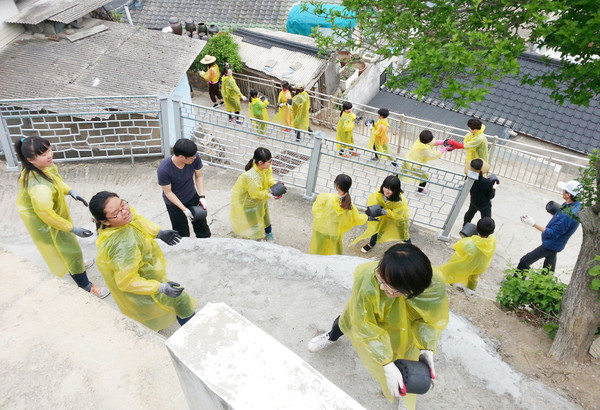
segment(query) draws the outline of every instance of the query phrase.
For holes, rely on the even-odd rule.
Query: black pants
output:
[[[239,117],[239,113],[241,112],[237,111],[235,113],[236,115],[235,116],[230,114],[229,115],[229,120],[232,121],[237,117]]]
[[[301,137],[301,133],[300,131],[296,131],[296,140],[299,141],[300,141]],[[310,127],[309,125],[308,130],[308,132],[310,133],[314,132],[313,131]]]
[[[467,211],[464,216],[464,218],[463,227],[466,223],[470,223],[478,210],[480,213],[482,218],[487,217],[491,218],[491,213],[492,209],[491,204],[489,207],[481,208],[476,207],[475,205],[471,203]]]
[[[332,328],[328,334],[329,338],[329,340],[333,341],[337,341],[343,334],[339,326],[339,320],[340,316],[338,316],[334,321],[332,327]]]
[[[426,187],[427,183],[427,182],[424,181],[419,184],[418,192],[423,192],[425,187]]]
[[[86,270],[82,273],[76,274],[71,274],[72,279],[75,281],[78,286],[79,287],[89,292],[91,290],[92,286],[92,285],[87,276]]]
[[[166,205],[167,209],[172,225],[172,229],[177,231],[182,237],[189,237],[190,235],[188,220],[184,213],[176,205]],[[192,221],[192,227],[197,238],[207,238],[211,236],[210,229],[205,218]],[[199,204],[199,197],[196,193],[193,198],[182,204],[188,209]]]
[[[217,97],[219,100],[223,100],[223,98],[220,89],[218,81],[216,84],[209,83],[209,96],[212,102],[216,104],[217,102]]]
[[[542,245],[541,245],[532,251],[528,253],[521,258],[517,267],[517,269],[522,270],[529,269],[533,263],[543,258],[544,260],[543,267],[548,269],[549,272],[554,272],[556,264],[557,256],[557,251],[553,251],[546,248]]]

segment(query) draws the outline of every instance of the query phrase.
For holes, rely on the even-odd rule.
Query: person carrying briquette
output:
[[[92,231],[75,226],[71,218],[65,196],[69,195],[87,207],[88,202],[64,182],[53,162],[53,151],[48,140],[35,136],[18,139],[13,146],[22,166],[22,170],[18,181],[19,187],[16,204],[19,214],[33,241],[46,263],[51,273],[59,277],[69,273],[71,277],[80,288],[100,298],[106,298],[110,293],[107,288],[97,286],[89,281],[81,248],[76,237],[89,237],[93,235]]]
[[[409,211],[406,199],[403,194],[399,178],[395,175],[390,175],[385,178],[379,190],[368,196],[367,206],[369,207],[378,205],[381,209],[381,216],[369,218],[366,231],[351,243],[351,246],[364,239],[370,238],[370,242],[361,248],[361,252],[367,253],[378,243],[394,241],[403,241],[411,244],[409,233]]]
[[[270,189],[276,183],[272,176],[271,164],[273,159],[271,153],[267,148],[259,147],[254,151],[253,158],[245,165],[245,172],[239,176],[233,188],[230,213],[230,220],[234,233],[244,238],[251,239],[265,239],[270,242],[274,241],[268,206],[269,196],[279,200],[280,196],[273,195]]]
[[[467,174],[472,160],[478,158],[482,159],[484,162],[483,168],[489,170],[488,151],[488,141],[486,136],[484,133],[485,127],[479,119],[473,118],[468,120],[467,125],[470,132],[465,135],[463,143],[459,143],[453,140],[449,140],[450,144],[456,148],[463,148],[466,152],[466,159],[464,169],[464,173]]]
[[[343,255],[343,234],[355,226],[364,224],[367,220],[367,215],[360,214],[357,209],[352,203],[349,191],[352,185],[352,180],[350,176],[343,174],[339,174],[334,181],[334,186],[337,192],[335,193],[323,193],[318,195],[312,207],[313,219],[313,229],[309,252],[310,254],[331,255]]]
[[[220,75],[220,70],[216,62],[216,57],[207,54],[201,59],[200,63],[209,67],[208,71],[198,71],[201,77],[208,82],[209,94],[210,99],[213,103],[213,108],[217,107],[224,104],[223,97],[220,90],[220,86],[219,82],[221,74]],[[217,97],[220,101],[220,103],[217,102]]]
[[[336,141],[354,145],[353,131],[355,127],[356,116],[352,111],[352,103],[347,101],[343,103],[336,129]],[[349,154],[356,156],[360,155],[352,147],[345,145],[340,145],[338,142],[337,147],[339,155],[349,159]]]
[[[422,164],[425,164],[433,160],[439,159],[445,151],[454,149],[453,147],[445,146],[439,151],[432,148],[435,146],[443,145],[444,141],[440,140],[434,140],[433,133],[429,130],[424,130],[419,134],[419,138],[413,143],[406,156],[408,160]],[[405,162],[403,165],[403,169],[407,171],[407,172],[425,180],[419,183],[418,193],[424,194],[428,193],[425,189],[429,175],[424,171],[422,169],[421,165]]]
[[[249,117],[257,119],[264,121],[270,121],[270,119],[267,110],[267,106],[269,105],[269,101],[263,96],[259,97],[259,93],[255,90],[250,90],[250,102],[248,106]],[[258,134],[264,136],[266,128],[266,123],[252,120],[255,129]]]
[[[221,78],[222,82],[222,92],[226,109],[228,113],[233,113],[236,115],[229,114],[229,122],[232,122],[237,119],[237,123],[241,125],[242,121],[239,116],[241,109],[241,105],[240,100],[246,101],[247,99],[241,92],[233,76],[231,67],[227,66],[223,75]]]
[[[288,127],[292,127],[292,94],[290,88],[290,84],[286,81],[281,82],[281,90],[278,96],[278,100],[277,100],[279,109],[272,122],[280,124]],[[290,131],[287,128],[286,131]]]
[[[163,253],[155,239],[159,239],[171,246],[177,244],[182,238],[175,230],[161,230],[159,226],[140,215],[127,201],[121,199],[116,193],[100,191],[90,199],[89,209],[95,220],[98,231],[97,246],[97,265],[112,293],[114,299],[122,313],[155,331],[165,329],[177,320],[182,327],[193,315],[197,303],[178,283],[168,280],[166,272],[166,261]]]
[[[479,174],[478,179],[474,181],[470,191],[470,205],[464,216],[463,225],[471,222],[476,212],[480,212],[482,218],[484,217],[491,218],[492,214],[492,205],[491,201],[495,196],[496,191],[494,187],[496,183],[497,179],[492,179],[482,176],[488,169],[483,167],[488,165],[480,158],[476,158],[471,161],[470,166],[471,169]]]
[[[562,190],[562,196],[565,201],[553,216],[545,227],[537,224],[533,218],[527,215],[520,216],[521,221],[526,224],[533,227],[541,232],[542,244],[522,257],[518,264],[517,269],[522,270],[529,269],[533,263],[543,258],[543,268],[545,268],[550,272],[554,272],[556,267],[557,253],[564,249],[568,240],[578,228],[579,224],[577,216],[581,208],[581,204],[578,199],[582,186],[577,180],[572,180],[567,182],[559,182],[557,186]]]
[[[206,210],[206,201],[204,189],[204,182],[202,169],[203,165],[195,144],[192,140],[180,139],[174,144],[172,157],[161,160],[157,170],[158,183],[162,189],[162,194],[172,226],[182,237],[190,237],[188,219],[190,220],[195,234],[197,238],[207,238],[212,235],[206,219],[202,218],[195,219],[190,209],[194,206],[201,206]]]
[[[390,247],[379,262],[375,261],[359,265],[355,271],[351,295],[341,315],[335,319],[330,331],[315,337],[308,342],[308,350],[314,353],[332,345],[344,334],[349,339],[365,367],[380,384],[385,397],[392,402],[401,396],[407,409],[414,409],[416,405],[416,394],[407,394],[402,374],[394,362],[398,359],[419,360],[428,364],[431,378],[435,380],[434,356],[439,338],[449,319],[449,308],[444,281],[423,252],[413,244],[401,243]]]
[[[477,222],[477,235],[463,238],[455,243],[453,247],[455,251],[448,261],[444,264],[438,267],[443,276],[446,283],[455,284],[464,291],[469,296],[473,295],[476,289],[480,275],[486,271],[490,264],[496,249],[497,239],[493,234],[495,229],[495,223],[492,218],[484,217]]]
[[[394,161],[394,159],[391,155],[391,151],[389,145],[389,138],[388,134],[389,124],[387,119],[389,115],[389,110],[386,108],[380,108],[378,111],[378,121],[374,123],[372,127],[370,139],[368,143],[368,148],[377,151],[371,159],[373,161],[380,161],[377,152],[384,153],[392,162],[393,167],[398,165]]]
[[[310,98],[308,94],[304,89],[304,85],[302,83],[298,83],[294,86],[295,94],[292,100],[292,126],[297,129],[311,132],[309,120],[310,102]],[[301,136],[301,132],[296,130],[296,140],[300,142]]]

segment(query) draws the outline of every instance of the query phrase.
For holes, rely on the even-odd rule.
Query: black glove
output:
[[[184,289],[180,284],[172,281],[170,281],[166,283],[160,283],[159,286],[158,293],[162,293],[169,297],[175,298],[176,297],[180,296]]]
[[[500,184],[500,182],[498,178],[495,174],[490,174],[488,178],[491,181],[495,184]]]
[[[370,127],[374,125],[374,121],[375,120],[369,119],[365,121],[365,126]]]
[[[67,193],[74,199],[80,201],[87,207],[88,207],[88,202],[75,191],[73,190],[71,190]]]
[[[181,238],[180,234],[177,231],[173,230],[160,230],[157,235],[157,238],[168,244],[170,246],[172,246],[180,242]]]

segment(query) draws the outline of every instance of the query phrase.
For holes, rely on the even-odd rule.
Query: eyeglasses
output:
[[[383,286],[386,290],[387,288],[388,293],[392,295],[398,294],[406,296],[406,292],[400,291],[392,287],[386,283],[380,278],[379,274],[375,274],[376,281],[377,281],[381,290],[381,286]]]
[[[106,215],[106,219],[115,219],[122,215],[129,208],[128,206],[128,202],[125,200],[121,200],[121,206],[114,212],[110,215]]]

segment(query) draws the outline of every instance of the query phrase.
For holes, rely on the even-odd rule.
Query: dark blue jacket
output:
[[[548,223],[542,236],[542,245],[547,249],[558,252],[562,251],[565,247],[568,240],[576,230],[580,223],[565,211],[570,208],[573,215],[577,215],[581,207],[581,203],[576,201],[570,204],[563,203],[558,211]]]

